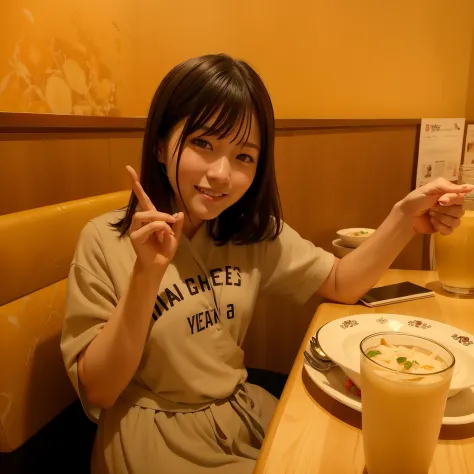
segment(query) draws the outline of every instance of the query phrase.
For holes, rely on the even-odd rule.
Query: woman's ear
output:
[[[159,163],[166,163],[165,154],[165,148],[163,142],[160,140],[155,144],[154,149],[154,153]]]
[[[156,147],[156,150],[157,160],[161,170],[167,176],[165,152],[163,145],[159,143]]]
[[[156,153],[157,159],[159,163],[165,163],[164,150],[162,146],[160,145],[159,144],[156,148]]]

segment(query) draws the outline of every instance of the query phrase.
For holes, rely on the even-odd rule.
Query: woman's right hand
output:
[[[184,221],[184,214],[181,212],[173,215],[157,211],[152,202],[143,189],[136,173],[132,167],[128,166],[126,168],[131,180],[133,190],[138,200],[141,210],[135,211],[129,231],[130,238],[137,257],[137,263],[145,270],[152,270],[157,267],[166,267],[173,258],[178,248]]]

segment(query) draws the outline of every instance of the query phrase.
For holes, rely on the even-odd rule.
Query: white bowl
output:
[[[381,332],[399,332],[412,334],[434,340],[445,346],[454,354],[456,361],[452,380],[448,396],[451,397],[466,388],[474,386],[474,372],[472,368],[474,364],[474,336],[460,329],[435,321],[405,315],[373,313],[369,314],[352,315],[332,321],[322,326],[318,334],[318,340],[322,349],[346,374],[360,388],[360,342],[368,335]]]
[[[342,229],[336,232],[338,236],[341,240],[343,245],[347,247],[356,248],[369,238],[376,229],[364,228],[348,228],[346,229]]]
[[[354,248],[344,246],[341,239],[337,239],[332,242],[332,244],[335,257],[342,258],[354,250]]]

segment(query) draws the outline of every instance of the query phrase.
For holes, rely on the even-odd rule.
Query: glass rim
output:
[[[408,333],[402,332],[386,331],[372,334],[365,337],[360,343],[359,347],[361,352],[367,360],[389,371],[400,374],[401,373],[416,376],[420,376],[424,377],[434,375],[438,375],[443,373],[453,368],[455,364],[456,359],[452,351],[442,344],[432,339],[426,337]],[[375,361],[366,354],[362,348],[363,343],[368,339],[377,336],[382,336],[385,335],[397,335],[408,336],[426,340],[433,343],[442,348],[451,355],[452,359],[452,363],[445,368],[437,371],[424,374],[408,373],[404,373],[394,369],[385,366]]]

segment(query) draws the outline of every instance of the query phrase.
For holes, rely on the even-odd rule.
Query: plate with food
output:
[[[304,368],[313,382],[324,392],[331,397],[341,403],[359,412],[362,411],[361,397],[363,397],[363,393],[346,375],[340,367],[335,367],[326,372],[321,372],[314,369],[305,361]],[[445,425],[458,425],[474,423],[474,390],[472,387],[461,391],[461,392],[447,400],[444,416],[442,422]]]
[[[421,336],[435,341],[449,349],[455,356],[456,362],[448,397],[452,397],[461,391],[474,385],[474,336],[458,328],[432,320],[397,314],[377,314],[371,313],[351,316],[335,320],[321,327],[317,336],[320,347],[344,372],[356,385],[360,387],[360,343],[366,336],[381,332],[401,332]]]

